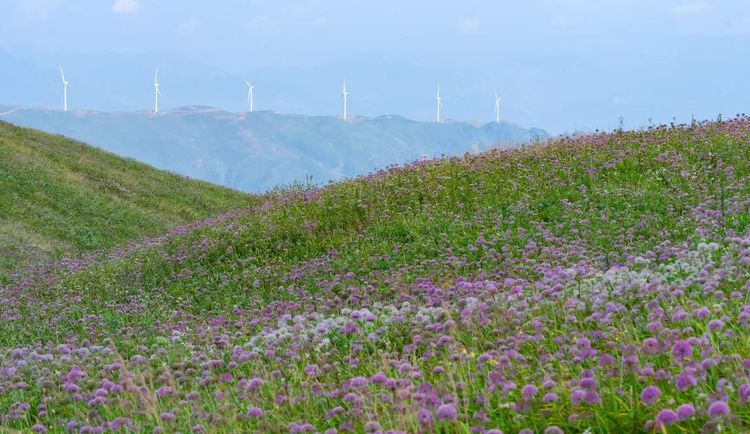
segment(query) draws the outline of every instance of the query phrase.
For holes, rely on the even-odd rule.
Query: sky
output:
[[[161,91],[160,108],[205,104],[232,111],[244,111],[246,104],[245,78],[255,83],[255,108],[304,115],[337,115],[341,113],[341,83],[347,81],[350,114],[366,116],[397,114],[418,120],[435,119],[435,89],[440,85],[444,118],[483,122],[494,120],[494,92],[501,94],[501,118],[523,126],[544,128],[554,134],[617,128],[620,122],[634,129],[656,123],[728,116],[750,111],[750,0],[460,0],[225,0],[209,2],[191,0],[0,0],[0,103],[59,108],[63,101],[58,67],[62,65],[69,83],[69,103],[72,108],[99,110],[146,110],[153,106],[153,73],[158,65]]]

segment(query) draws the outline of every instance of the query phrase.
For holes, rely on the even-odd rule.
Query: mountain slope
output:
[[[364,174],[392,164],[409,163],[424,156],[457,155],[499,147],[516,146],[546,139],[548,135],[542,130],[522,128],[509,123],[489,123],[481,126],[458,122],[417,122],[398,116],[383,116],[375,118],[354,118],[347,122],[333,117],[282,115],[266,111],[250,113],[231,113],[208,107],[190,107],[162,111],[157,114],[149,112],[97,112],[80,110],[67,112],[16,107],[0,107],[0,118],[18,124],[78,139],[117,154],[133,158],[156,167],[229,187],[251,192],[259,192],[309,179],[318,184]]]
[[[126,426],[137,432],[488,432],[692,432],[747,432],[750,422],[750,344],[750,118],[719,122],[581,137],[515,151],[497,151],[411,165],[309,191],[294,190],[264,195],[263,202],[156,243],[145,243],[122,255],[0,289],[0,425],[11,429],[62,432],[64,427],[89,432]]]
[[[251,199],[244,194],[154,169],[132,160],[123,159],[78,142],[32,130],[16,127],[0,120],[0,273],[7,272],[19,266],[65,253],[71,254],[109,247],[148,235],[158,234],[173,226],[195,221],[249,203]]]

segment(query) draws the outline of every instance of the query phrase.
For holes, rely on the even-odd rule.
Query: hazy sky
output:
[[[543,127],[555,133],[580,129],[614,128],[622,115],[627,126],[638,127],[654,121],[684,120],[732,115],[750,109],[750,0],[691,1],[687,0],[465,0],[461,1],[419,0],[214,0],[0,0],[0,103],[59,107],[62,93],[57,68],[61,64],[70,83],[70,105],[75,108],[131,110],[150,108],[154,66],[159,65],[163,108],[201,103],[239,112],[245,105],[245,77],[256,82],[256,108],[289,113],[334,115],[340,112],[340,81],[347,79],[351,113],[364,115],[399,114],[423,121],[434,118],[435,86],[441,85],[445,117],[464,120],[492,121],[495,90],[502,94],[502,118],[522,125]]]

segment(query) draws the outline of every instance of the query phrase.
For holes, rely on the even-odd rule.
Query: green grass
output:
[[[266,303],[295,298],[277,290],[284,283],[282,276],[299,265],[335,249],[337,256],[331,260],[332,271],[353,270],[369,276],[374,270],[393,272],[409,267],[403,278],[410,282],[417,278],[434,276],[437,270],[418,265],[431,258],[444,258],[449,249],[467,262],[457,267],[462,275],[496,265],[465,249],[479,237],[505,236],[513,255],[520,255],[528,240],[538,240],[540,227],[554,229],[558,236],[580,238],[585,247],[601,255],[604,262],[618,259],[622,253],[646,251],[663,240],[662,233],[669,233],[671,242],[684,240],[695,231],[695,224],[685,220],[692,208],[705,200],[721,198],[720,172],[706,156],[722,155],[725,161],[748,161],[750,148],[717,132],[709,142],[696,139],[690,130],[668,130],[649,133],[631,133],[609,139],[600,147],[559,144],[513,153],[501,153],[447,160],[419,167],[395,170],[391,175],[370,181],[362,179],[336,184],[315,194],[316,200],[306,201],[302,190],[264,197],[271,208],[248,214],[227,223],[239,229],[227,230],[225,224],[201,229],[169,241],[161,247],[140,250],[131,258],[104,263],[70,276],[63,276],[58,290],[85,296],[81,310],[102,313],[132,323],[142,318],[118,313],[116,307],[97,307],[125,301],[134,289],[160,288],[160,293],[151,295],[142,319],[147,323],[158,321],[178,307],[200,315],[219,314],[228,306],[248,306],[255,297]],[[200,240],[211,240],[204,253],[188,252],[182,262],[172,257]],[[679,168],[668,168],[656,158],[668,150],[683,157]],[[731,215],[731,223],[744,230],[747,215]],[[316,279],[299,282],[305,291],[316,292]],[[262,283],[248,298],[247,289],[256,278]],[[186,268],[194,273],[191,279],[174,279]],[[614,252],[613,240],[628,241]],[[745,176],[749,168],[739,165],[736,172]],[[750,188],[744,184],[737,194],[750,194]],[[683,169],[692,173],[687,181],[678,172]],[[457,273],[441,263],[447,277]],[[203,291],[207,288],[217,288],[209,297]],[[627,238],[622,228],[633,228]],[[315,223],[312,230],[305,229],[307,223]],[[584,196],[581,186],[588,186]]]
[[[513,151],[499,151],[414,165],[313,190],[294,188],[270,193],[232,217],[96,263],[75,272],[59,270],[28,286],[0,288],[0,366],[14,367],[0,382],[0,414],[12,414],[0,426],[27,431],[36,422],[58,433],[68,421],[93,426],[130,416],[137,431],[189,431],[199,424],[209,432],[290,432],[290,424],[311,423],[319,433],[333,427],[363,432],[368,422],[377,421],[385,431],[470,433],[473,426],[516,432],[526,427],[538,433],[555,424],[568,432],[746,432],[750,427],[750,404],[737,392],[748,383],[750,306],[750,165],[750,118],[725,122],[591,136]],[[662,430],[652,423],[662,409],[675,409],[682,404],[693,404],[699,413]],[[87,404],[105,380],[139,386],[107,395],[107,403]],[[75,365],[86,372],[79,397],[63,390],[63,378]],[[574,398],[583,377],[593,377],[600,401],[581,402]],[[373,381],[357,390],[350,381],[381,372],[398,384],[392,389]],[[648,385],[658,386],[663,394],[654,404],[641,403],[640,392]],[[670,351],[675,342],[693,339],[692,355],[681,359]],[[698,383],[684,391],[675,386],[676,376],[691,369]],[[710,418],[707,409],[725,399],[732,415]],[[440,419],[438,409],[443,401],[455,405],[458,416]],[[242,381],[260,377],[265,385],[246,395]],[[526,402],[519,391],[527,384],[539,387],[539,394]],[[261,419],[247,418],[248,407],[263,408]],[[584,337],[596,355],[579,356]],[[353,318],[351,310],[368,310],[373,319]],[[165,385],[173,388],[175,396],[155,396]],[[19,401],[32,404],[18,415],[12,410]],[[559,396],[555,402],[541,401],[547,390]],[[659,342],[655,353],[645,346],[648,337]],[[40,415],[36,403],[45,400],[45,414]],[[309,365],[321,370],[310,376]],[[341,415],[325,414],[340,407]],[[708,308],[707,318],[695,313]]]
[[[252,199],[245,194],[155,169],[133,160],[122,158],[76,141],[0,122],[0,282],[6,279],[9,273],[23,266],[60,257],[111,247],[146,236],[159,234],[176,225],[193,222],[251,203]]]

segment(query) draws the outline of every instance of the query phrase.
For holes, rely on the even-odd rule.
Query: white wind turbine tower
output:
[[[348,110],[347,112],[348,106],[347,108],[348,100],[348,93],[346,89],[346,84],[344,80],[343,85],[342,95],[343,99],[343,119],[346,121],[348,118]]]
[[[499,97],[497,93],[495,93],[495,109],[496,119],[496,123],[500,123],[500,102],[501,98]]]
[[[62,81],[64,88],[64,111],[67,111],[68,107],[67,100],[67,89],[69,85],[69,82],[67,82],[64,76],[63,70],[60,66],[60,70]]]
[[[441,115],[441,108],[443,105],[441,99],[440,92],[440,88],[438,84],[437,91],[437,97],[436,95],[437,103],[437,111],[436,122],[439,123],[441,122],[440,113]]]
[[[247,96],[249,112],[253,113],[254,109],[254,102],[253,97],[254,85],[252,84],[247,80],[245,80],[246,83],[248,87],[248,92]]]
[[[154,110],[155,113],[158,113],[158,100],[160,93],[158,79],[158,68],[156,68],[156,69],[154,81],[155,103]]]

